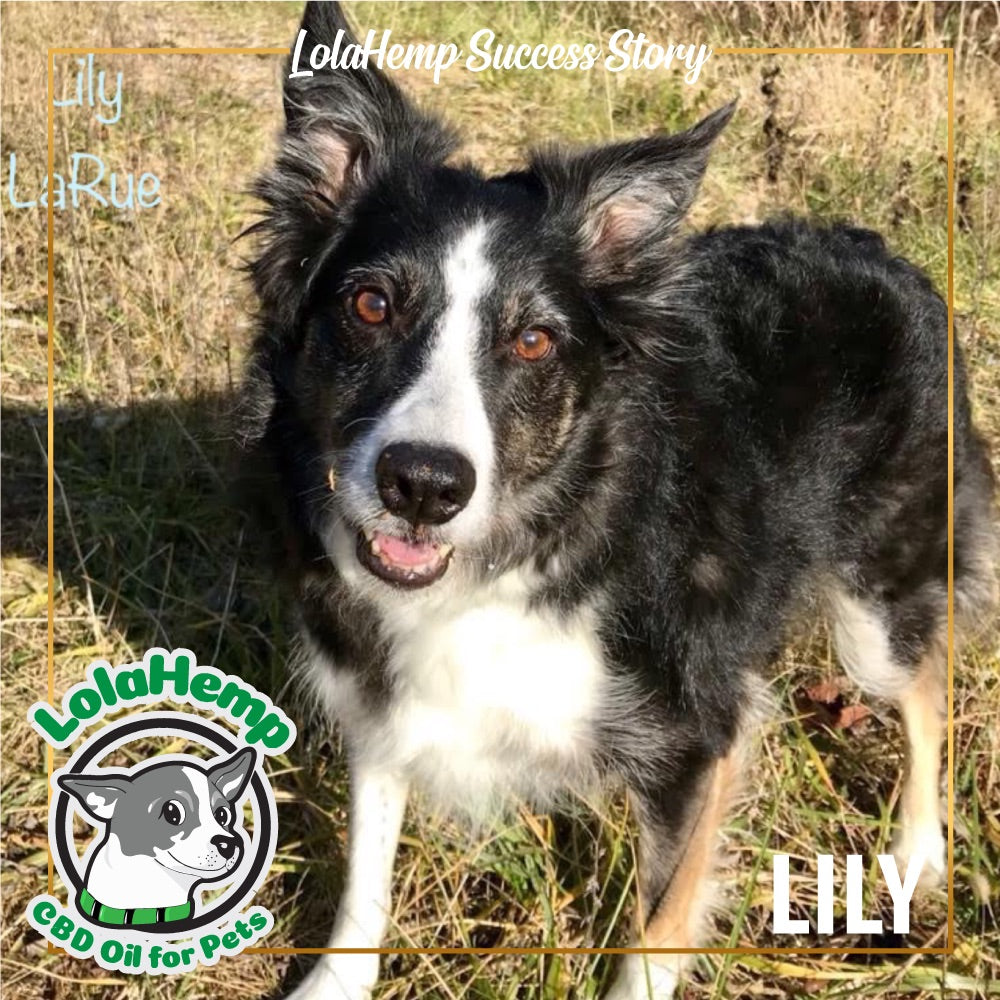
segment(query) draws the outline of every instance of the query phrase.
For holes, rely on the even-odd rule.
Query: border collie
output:
[[[339,68],[285,81],[286,128],[275,167],[257,185],[265,206],[252,273],[262,312],[248,372],[245,444],[266,480],[257,497],[280,545],[301,621],[303,683],[344,735],[352,785],[349,872],[330,947],[377,948],[386,930],[394,854],[409,787],[419,785],[445,806],[481,814],[511,795],[546,804],[562,791],[617,777],[626,784],[639,828],[638,944],[651,949],[692,948],[700,943],[715,837],[738,781],[745,738],[759,715],[762,670],[778,655],[787,618],[812,593],[829,608],[839,659],[861,687],[900,706],[910,750],[896,852],[926,857],[925,872],[947,870],[939,802],[940,742],[944,728],[947,598],[947,309],[925,276],[865,229],[785,221],[685,235],[680,228],[732,104],[688,129],[581,151],[542,149],[522,169],[493,178],[454,158],[456,137],[374,68]],[[992,478],[984,444],[971,425],[962,360],[956,348],[954,375],[954,597],[961,612],[984,607],[993,592]],[[295,1000],[363,1000],[377,981],[377,954],[326,954],[294,993]],[[671,996],[684,966],[681,954],[627,956],[611,993],[618,1000]],[[337,4],[307,4],[303,58],[349,29]]]

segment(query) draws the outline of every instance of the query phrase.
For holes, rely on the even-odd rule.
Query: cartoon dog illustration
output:
[[[257,761],[254,748],[246,747],[231,755],[205,762],[193,757],[138,765],[127,770],[98,769],[92,772],[60,774],[56,779],[59,787],[76,798],[89,821],[105,833],[89,850],[84,885],[77,899],[78,908],[92,921],[106,926],[156,928],[190,919],[195,913],[195,890],[199,885],[231,879],[244,856],[247,838],[241,826],[243,797]]]

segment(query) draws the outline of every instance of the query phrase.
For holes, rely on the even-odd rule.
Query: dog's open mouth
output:
[[[413,589],[428,586],[442,577],[447,570],[453,550],[452,545],[435,543],[412,536],[404,537],[373,530],[359,532],[357,546],[358,559],[370,572],[389,583],[402,588]]]

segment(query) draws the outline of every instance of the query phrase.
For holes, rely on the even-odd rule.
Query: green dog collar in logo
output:
[[[78,898],[78,906],[84,914],[98,923],[110,926],[128,927],[170,923],[188,919],[193,915],[194,907],[191,901],[169,907],[125,909],[111,907],[97,901],[87,889],[83,887]]]

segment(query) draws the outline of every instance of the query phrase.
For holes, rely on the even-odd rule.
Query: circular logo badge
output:
[[[269,910],[250,903],[269,872],[277,841],[276,803],[263,766],[265,756],[284,752],[295,738],[295,725],[275,704],[242,679],[198,664],[190,651],[153,649],[140,662],[115,667],[97,660],[87,668],[87,679],[67,691],[60,711],[45,703],[36,703],[28,714],[33,726],[53,748],[66,748],[111,711],[135,706],[139,711],[107,724],[85,739],[53,777],[48,831],[52,858],[69,894],[66,906],[50,894],[38,895],[27,905],[26,918],[47,940],[79,958],[91,957],[106,969],[132,973],[173,973],[213,964],[254,944],[274,926]],[[161,700],[210,711],[236,726],[239,734],[192,712],[141,710]]]
[[[52,778],[58,790],[52,804],[50,841],[59,873],[76,892],[77,909],[90,924],[174,937],[221,924],[251,899],[269,869],[276,843],[276,806],[257,752],[248,745],[240,749],[230,734],[211,721],[175,713],[146,713],[109,726],[87,740]],[[157,754],[126,769],[102,767],[100,763],[115,752],[153,737],[179,738],[206,748],[206,757],[189,754]],[[81,858],[73,833],[74,814],[98,831]],[[243,828],[244,801],[250,804],[252,832]],[[206,902],[205,893],[223,887],[225,891]]]

